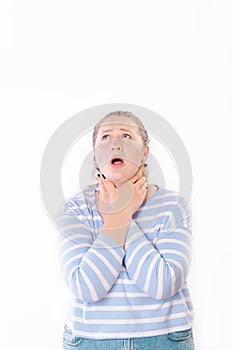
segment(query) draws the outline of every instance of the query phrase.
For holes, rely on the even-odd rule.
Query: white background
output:
[[[96,105],[116,102],[136,104],[155,111],[167,120],[176,130],[185,144],[192,162],[194,181],[192,198],[193,214],[194,256],[189,282],[195,309],[194,333],[197,350],[213,350],[223,348],[232,349],[232,242],[232,141],[233,46],[232,41],[233,27],[231,1],[190,0],[166,1],[110,0],[60,1],[2,0],[0,14],[0,46],[1,134],[1,215],[0,274],[1,278],[0,321],[0,348],[6,350],[12,349],[33,350],[60,350],[61,346],[66,299],[66,291],[61,278],[56,251],[56,231],[46,214],[41,200],[39,179],[41,158],[48,141],[56,129],[65,121],[78,112]]]

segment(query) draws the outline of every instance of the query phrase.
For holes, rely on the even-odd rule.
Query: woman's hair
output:
[[[129,118],[134,121],[137,126],[138,126],[140,135],[145,146],[147,146],[149,143],[149,139],[147,131],[139,118],[132,113],[127,111],[116,111],[108,114],[99,120],[99,122],[95,125],[93,133],[93,147],[95,147],[96,138],[97,138],[98,131],[100,127],[105,120],[106,119],[114,115],[118,115],[123,116]]]

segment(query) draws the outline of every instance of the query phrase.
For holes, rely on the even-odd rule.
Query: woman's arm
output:
[[[93,237],[93,229],[89,222],[92,218],[87,207],[84,200],[79,203],[67,202],[64,208],[57,217],[57,226],[60,232],[59,239],[59,256],[62,273],[66,283],[73,294],[81,300],[88,303],[95,302],[99,300],[105,296],[115,282],[120,272],[125,252],[111,237],[101,234],[95,239]]]
[[[159,232],[156,242],[149,241],[145,235],[134,221],[131,223],[126,242],[126,252],[125,263],[130,278],[135,281],[141,290],[155,299],[161,300],[171,297],[183,287],[189,271],[191,258],[191,216],[190,211],[184,199],[180,197],[171,211],[167,221]],[[166,204],[163,209],[166,210]]]

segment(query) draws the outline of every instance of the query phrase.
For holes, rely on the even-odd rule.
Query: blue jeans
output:
[[[141,338],[119,339],[104,339],[100,340],[96,339],[90,339],[78,337],[73,335],[71,330],[65,325],[64,331],[63,342],[63,350],[105,350],[194,350],[194,344],[192,334],[192,329],[176,332],[168,333],[168,334],[150,337]]]

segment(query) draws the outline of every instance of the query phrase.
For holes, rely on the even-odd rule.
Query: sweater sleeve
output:
[[[57,227],[60,232],[58,240],[58,252],[62,274],[66,284],[72,293],[81,300],[88,303],[96,302],[105,296],[115,282],[120,272],[125,252],[117,243],[107,236],[100,234],[95,239],[93,224],[93,217],[84,202],[75,201],[69,200],[59,213],[56,221]]]
[[[141,290],[153,298],[159,300],[165,299],[173,296],[178,291],[183,288],[189,271],[191,258],[191,211],[183,197],[179,196],[176,203],[168,214],[168,218],[160,230],[156,238],[153,242],[149,240],[133,219],[128,232],[126,243],[126,255],[125,260],[126,266],[129,276],[138,286]]]

